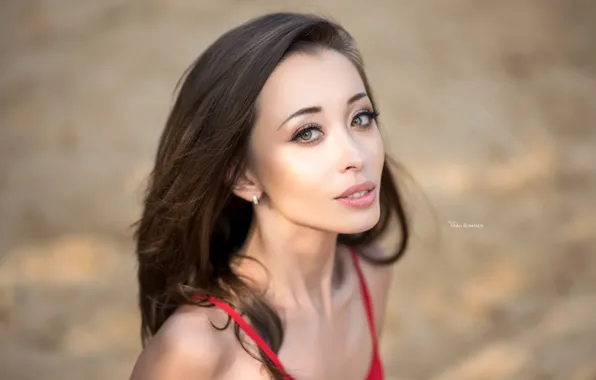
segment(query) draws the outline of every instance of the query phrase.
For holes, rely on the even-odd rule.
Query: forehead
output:
[[[259,97],[258,106],[261,112],[271,117],[275,116],[284,117],[300,108],[312,106],[332,107],[336,105],[345,107],[347,99],[359,92],[365,92],[364,84],[356,68],[349,59],[340,53],[326,49],[310,52],[304,52],[294,53],[285,59],[273,72],[266,82]]]

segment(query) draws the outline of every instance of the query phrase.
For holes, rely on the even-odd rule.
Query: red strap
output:
[[[227,313],[240,327],[257,345],[269,358],[281,372],[286,373],[286,372],[277,356],[269,347],[266,343],[248,323],[228,304],[214,297],[208,297],[207,301],[218,307]],[[200,297],[193,298],[198,301],[202,301],[206,298]]]
[[[359,258],[357,252],[352,246],[351,249],[352,256],[357,272],[360,282],[362,295],[364,300],[366,310],[370,329],[372,336],[374,346],[372,347],[376,352],[377,348],[377,338],[372,301],[370,296],[365,277],[362,271]]]
[[[358,276],[361,287],[362,296],[364,300],[368,320],[373,342],[373,354],[372,371],[369,375],[369,379],[383,378],[379,360],[377,353],[377,338],[372,301],[369,292],[360,264],[357,252],[354,248],[351,248],[351,253]],[[240,327],[257,345],[269,358],[282,373],[287,373],[278,357],[269,347],[266,343],[246,321],[228,304],[214,297],[208,297],[207,301],[218,307],[227,313]],[[193,297],[198,301],[204,301],[206,297]],[[289,376],[285,379],[291,379]]]

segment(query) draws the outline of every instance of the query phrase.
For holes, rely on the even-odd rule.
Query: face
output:
[[[247,171],[254,181],[256,190],[260,190],[268,209],[279,213],[290,222],[315,229],[347,234],[365,232],[378,222],[380,215],[379,193],[384,156],[383,142],[376,123],[376,115],[358,71],[346,57],[334,51],[323,50],[309,53],[295,53],[281,63],[266,82],[257,102],[258,117],[251,136]]]

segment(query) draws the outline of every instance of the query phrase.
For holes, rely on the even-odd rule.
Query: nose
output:
[[[360,171],[363,169],[365,160],[362,150],[357,141],[351,133],[348,131],[340,134],[337,144],[339,152],[339,171],[343,173],[349,171]]]

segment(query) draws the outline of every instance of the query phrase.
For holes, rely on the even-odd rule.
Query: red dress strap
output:
[[[357,253],[355,249],[351,247],[351,253],[358,276],[366,311],[373,343],[373,355],[369,372],[367,376],[367,380],[383,380],[383,371],[378,350],[377,338],[372,301],[366,282],[366,280],[362,271]],[[278,357],[252,327],[241,317],[239,313],[226,303],[214,297],[192,297],[197,301],[207,301],[221,309],[229,315],[238,325],[257,345],[267,356],[281,372],[287,374],[281,362]],[[288,376],[284,380],[294,380],[292,377]]]
[[[352,258],[358,275],[361,288],[362,296],[364,300],[366,312],[367,314],[373,347],[373,353],[370,368],[366,380],[384,380],[384,373],[378,348],[378,342],[376,330],[372,300],[366,281],[366,279],[362,271],[359,258],[356,250],[352,246],[351,249]]]
[[[359,258],[357,253],[355,249],[351,247],[351,252],[354,263],[359,279],[362,294],[364,301],[369,324],[372,336],[374,346],[375,350],[377,346],[377,339],[376,328],[374,320],[374,311],[371,297],[368,288],[365,277],[362,271]]]
[[[214,297],[210,297],[206,298],[202,297],[193,297],[194,300],[198,301],[202,301],[206,300],[226,312],[238,325],[257,345],[267,356],[282,373],[287,373],[278,357],[270,348],[267,344],[251,326],[242,317],[242,316],[228,304]],[[288,376],[287,380],[292,380]]]

